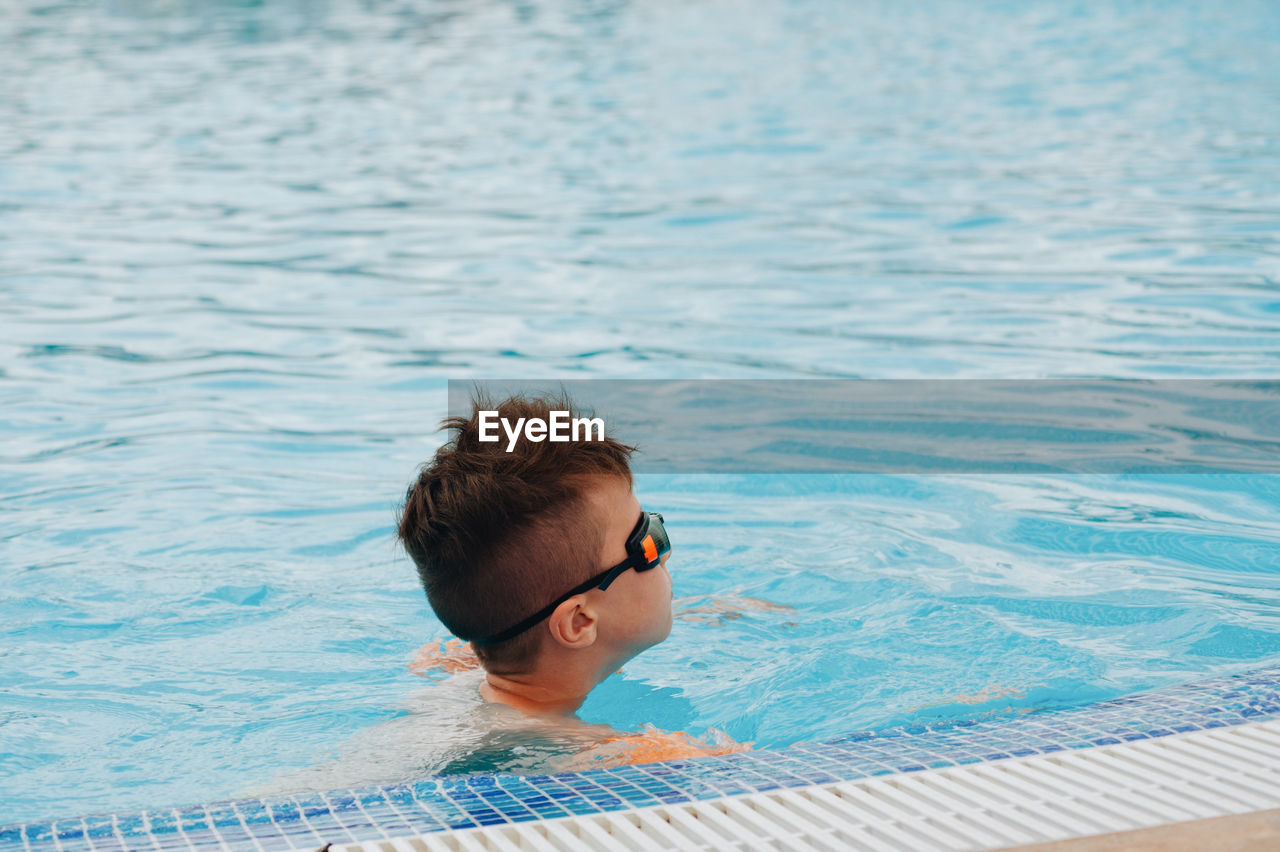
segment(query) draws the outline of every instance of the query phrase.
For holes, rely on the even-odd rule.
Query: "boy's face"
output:
[[[644,571],[626,570],[605,590],[593,590],[597,604],[607,616],[600,623],[601,638],[627,652],[628,657],[664,640],[669,634],[672,624],[672,582],[666,566],[669,552],[657,568]],[[614,477],[601,478],[584,493],[604,533],[602,549],[597,562],[600,571],[627,559],[626,542],[641,515],[641,506],[625,479]]]

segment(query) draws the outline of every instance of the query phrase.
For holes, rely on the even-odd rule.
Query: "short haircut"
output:
[[[469,417],[451,416],[440,427],[452,433],[408,489],[397,535],[415,564],[430,605],[449,631],[463,638],[487,637],[512,626],[602,570],[598,562],[603,543],[602,530],[586,510],[584,492],[593,477],[614,476],[633,483],[628,459],[635,448],[611,439],[562,442],[518,440],[509,453],[505,434],[497,443],[479,441],[479,412],[494,411],[513,424],[519,417],[549,420],[551,411],[568,411],[570,419],[582,416],[566,395],[554,396],[514,396],[497,403],[477,395]],[[531,662],[540,644],[537,626],[502,643],[475,647],[478,658],[491,672],[515,671]]]

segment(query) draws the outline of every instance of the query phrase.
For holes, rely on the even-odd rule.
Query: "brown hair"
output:
[[[511,423],[522,417],[550,421],[550,411],[568,411],[570,419],[582,416],[566,395],[531,397],[516,395],[496,404],[477,393],[469,417],[451,416],[440,427],[452,433],[408,490],[398,529],[399,538],[416,566],[430,605],[449,631],[462,638],[483,638],[512,626],[598,572],[602,538],[597,524],[586,515],[583,492],[592,476],[618,476],[632,482],[628,458],[635,449],[611,439],[562,442],[532,442],[521,436],[509,453],[506,434],[498,442],[479,441],[479,412],[494,411]],[[516,670],[529,664],[541,643],[536,627],[497,645],[475,646],[480,661],[491,671]]]

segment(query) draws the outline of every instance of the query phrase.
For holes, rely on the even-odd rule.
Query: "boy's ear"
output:
[[[549,617],[548,626],[554,640],[562,646],[570,648],[586,648],[593,644],[597,638],[598,620],[597,614],[593,608],[589,606],[585,595],[576,595],[563,602]]]

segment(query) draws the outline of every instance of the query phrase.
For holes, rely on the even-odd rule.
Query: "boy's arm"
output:
[[[470,643],[456,638],[445,640],[438,640],[427,644],[418,649],[414,659],[406,667],[413,673],[427,678],[432,672],[451,673],[478,668],[480,663]]]
[[[610,768],[627,765],[721,755],[752,750],[752,743],[738,743],[721,731],[713,729],[704,737],[698,739],[682,731],[668,732],[647,724],[641,732],[608,737],[565,759],[556,766],[556,771],[582,771],[595,768]]]
[[[674,603],[676,608],[675,617],[686,621],[718,624],[741,617],[749,611],[764,612],[795,613],[793,607],[731,592],[727,594],[713,597],[701,596],[676,599]],[[409,671],[424,677],[433,672],[452,673],[478,668],[479,662],[470,644],[456,638],[428,643],[418,650],[413,661],[408,664]],[[783,626],[795,626],[790,622],[785,622]]]
[[[730,620],[740,618],[749,611],[765,612],[796,613],[793,607],[731,592],[724,595],[681,598],[675,600],[676,609],[675,616],[685,621],[720,624]],[[795,626],[790,622],[786,622],[783,626]]]
[[[410,671],[425,678],[430,672],[452,673],[477,668],[480,664],[470,644],[454,638],[447,640],[440,640],[426,644],[418,650],[413,661],[407,665]]]

